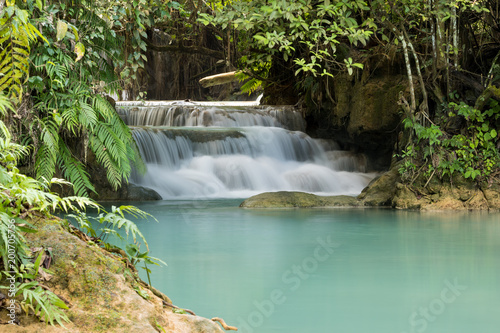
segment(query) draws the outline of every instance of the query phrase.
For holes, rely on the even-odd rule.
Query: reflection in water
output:
[[[160,224],[139,222],[150,244],[151,255],[164,259],[170,266],[153,269],[152,283],[168,295],[176,305],[188,308],[203,316],[210,317],[219,316],[245,333],[363,332],[382,333],[420,332],[489,333],[497,332],[500,324],[500,265],[497,257],[500,250],[500,220],[498,214],[435,214],[368,209],[364,210],[325,210],[321,209],[281,210],[245,210],[237,208],[239,201],[216,200],[212,201],[166,201],[138,205],[158,218]]]

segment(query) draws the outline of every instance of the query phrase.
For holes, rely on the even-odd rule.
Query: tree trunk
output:
[[[459,51],[458,42],[459,44],[458,37],[458,36],[457,13],[456,8],[457,7],[453,6],[452,7],[452,18],[451,16],[452,21],[452,25],[453,43],[454,63],[455,70],[457,67],[458,69],[458,55]]]
[[[408,52],[408,48],[406,40],[402,33],[399,33],[398,36],[402,44],[403,48],[404,55],[407,72],[408,80],[409,80],[410,96],[410,110],[406,110],[411,114],[416,111],[416,105],[414,88],[412,71],[411,69],[411,65]]]

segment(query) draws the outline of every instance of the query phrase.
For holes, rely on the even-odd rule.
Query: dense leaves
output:
[[[106,241],[106,236],[112,234],[121,237],[117,230],[122,229],[127,234],[131,234],[134,241],[126,246],[133,265],[142,262],[149,276],[149,271],[146,264],[164,264],[162,260],[148,256],[150,251],[140,252],[139,237],[147,247],[147,242],[135,223],[127,218],[125,213],[135,218],[144,218],[150,215],[132,206],[113,207],[111,212],[102,212],[96,219],[103,227],[98,236],[83,210],[89,207],[101,209],[99,205],[85,197],[61,197],[49,191],[50,184],[62,184],[67,183],[60,179],[53,179],[49,182],[36,180],[19,172],[17,162],[28,150],[24,147],[12,142],[10,133],[0,120],[0,259],[0,273],[1,289],[7,289],[11,300],[16,297],[25,314],[34,314],[47,323],[63,325],[70,321],[64,310],[68,308],[67,304],[53,292],[39,282],[39,274],[47,274],[41,265],[42,251],[36,256],[27,244],[26,233],[36,233],[38,224],[53,213],[62,211],[66,213],[73,212],[80,227],[94,237],[95,243],[106,248],[112,247]],[[4,113],[10,106],[0,94],[0,113]],[[7,287],[2,283],[8,279]]]
[[[272,66],[282,67],[282,73],[290,73],[298,77],[298,81],[303,87],[308,77],[332,76],[336,71],[346,68],[351,75],[354,67],[362,68],[362,64],[354,62],[352,58],[346,57],[342,44],[347,44],[365,46],[373,32],[373,19],[363,14],[368,8],[366,2],[361,0],[327,1],[302,0],[298,1],[270,1],[255,0],[251,1],[234,1],[224,7],[219,5],[214,15],[200,14],[199,21],[207,25],[212,25],[220,29],[220,39],[224,38],[226,30],[228,36],[235,34],[239,53],[239,66],[248,74],[256,78],[286,81],[291,77],[276,77],[268,74]]]
[[[7,114],[6,124],[12,128],[16,139],[31,148],[31,154],[23,162],[34,166],[34,173],[38,179],[50,179],[56,174],[72,181],[76,195],[88,195],[89,191],[95,191],[87,170],[89,159],[93,158],[106,169],[108,179],[113,188],[119,187],[123,181],[127,180],[135,163],[140,171],[143,166],[129,129],[121,120],[105,97],[105,93],[112,94],[134,81],[136,71],[144,67],[143,56],[127,59],[124,54],[135,49],[145,50],[145,44],[142,40],[145,28],[141,21],[142,14],[131,19],[132,14],[127,7],[145,5],[144,1],[122,6],[118,2],[109,8],[110,2],[103,2],[97,8],[94,1],[29,1],[7,2],[0,24],[0,42],[5,48],[0,55],[0,91],[4,90],[15,103],[16,114]],[[133,21],[121,34],[111,28],[125,24]],[[135,36],[130,43],[124,42],[133,28]],[[109,17],[109,10],[116,11],[114,17]],[[36,30],[35,26],[41,27],[41,31]]]

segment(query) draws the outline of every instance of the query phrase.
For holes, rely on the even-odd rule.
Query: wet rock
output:
[[[364,205],[369,206],[389,206],[392,204],[392,200],[396,193],[396,184],[401,181],[398,169],[400,164],[399,163],[392,166],[390,170],[380,176],[373,179],[357,198],[362,201]]]
[[[421,204],[421,209],[424,210],[428,210],[432,211],[437,210],[462,210],[466,209],[464,202],[461,201],[457,199],[455,199],[451,197],[440,197],[434,202],[426,203],[422,205]]]
[[[490,209],[495,210],[500,210],[500,184],[489,184],[491,185],[486,185],[481,188],[485,198],[487,201],[490,208]]]
[[[126,200],[135,201],[144,201],[161,200],[162,198],[157,192],[149,188],[132,184],[129,184],[127,189],[127,193]]]
[[[398,139],[398,130],[401,119],[400,107],[398,101],[400,93],[406,93],[407,79],[404,75],[396,73],[381,73],[380,75],[366,76],[369,70],[365,70],[361,78],[345,75],[338,75],[331,83],[330,94],[335,101],[324,100],[321,109],[309,112],[307,119],[307,133],[314,137],[333,139],[340,144],[343,149],[350,150],[365,154],[368,158],[371,169],[376,171],[387,170],[390,165],[394,146]]]
[[[131,184],[125,184],[120,188],[116,190],[112,189],[108,182],[100,186],[96,183],[96,190],[99,194],[91,194],[91,198],[100,201],[147,201],[162,200],[162,198],[157,192],[152,189],[145,187],[137,185]]]
[[[486,186],[480,187],[472,180],[466,179],[459,175],[455,175],[452,179],[442,180],[435,177],[428,182],[422,177],[416,180],[414,184],[408,185],[404,185],[399,182],[396,186],[396,192],[392,200],[393,207],[400,209],[415,209],[432,211],[435,210],[487,210],[494,211],[500,209],[500,187],[497,183]]]
[[[424,198],[418,196],[407,186],[397,182],[396,187],[396,192],[394,197],[392,200],[392,206],[399,209],[420,209],[422,205],[428,204],[428,200]]]
[[[304,208],[327,207],[355,207],[360,206],[360,201],[354,197],[342,195],[338,196],[318,196],[313,194],[301,192],[291,192],[281,191],[279,192],[269,192],[263,193],[253,196],[241,203],[240,207],[245,208]]]

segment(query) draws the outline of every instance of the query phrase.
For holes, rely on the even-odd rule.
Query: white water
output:
[[[241,198],[268,191],[302,191],[325,195],[344,194],[357,196],[375,175],[366,173],[366,162],[362,156],[338,150],[334,143],[310,138],[304,132],[294,130],[306,128],[299,112],[286,108],[257,108],[251,105],[242,106],[230,105],[221,106],[205,103],[168,102],[143,105],[122,102],[118,104],[120,116],[132,127],[134,137],[148,168],[146,175],[134,175],[132,181],[155,190],[165,199],[208,198]]]

